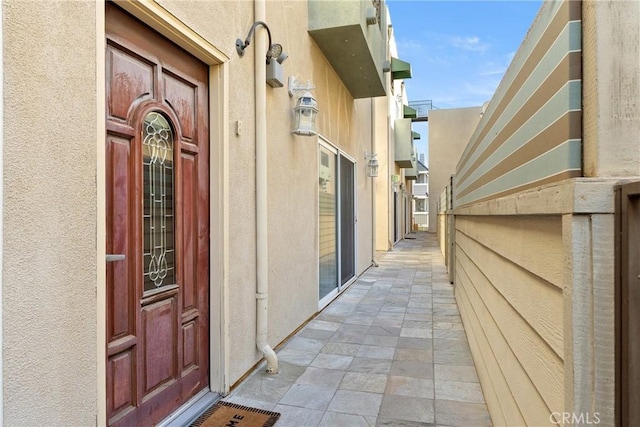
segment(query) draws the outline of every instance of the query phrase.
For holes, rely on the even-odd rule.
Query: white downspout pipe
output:
[[[376,178],[371,178],[371,185],[372,188],[371,193],[372,215],[372,258],[371,262],[374,267],[378,267],[378,264],[376,260],[376,222],[376,185],[377,181]],[[375,129],[376,123],[376,111],[374,102],[374,98],[370,98],[371,132],[371,153],[377,153],[376,148],[376,133]]]
[[[268,248],[267,229],[268,225],[267,216],[268,211],[267,202],[267,135],[266,100],[266,53],[268,49],[265,30],[256,29],[254,36],[255,40],[254,56],[255,68],[255,110],[256,122],[255,126],[256,138],[256,276],[256,308],[256,346],[263,354],[267,362],[267,373],[278,373],[278,362],[276,354],[268,344]],[[265,21],[266,13],[265,0],[255,0],[254,7],[255,21]]]

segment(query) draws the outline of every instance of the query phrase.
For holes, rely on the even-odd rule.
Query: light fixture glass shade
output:
[[[317,134],[316,129],[316,120],[318,111],[316,99],[308,91],[298,99],[295,107],[294,108],[294,127],[293,134],[302,135],[308,136]]]
[[[379,164],[376,158],[372,158],[368,161],[367,168],[367,176],[370,177],[376,177],[378,176],[378,172]]]

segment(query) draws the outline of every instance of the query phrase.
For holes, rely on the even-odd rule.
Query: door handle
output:
[[[120,261],[125,259],[125,254],[107,254],[106,257],[106,262],[109,262]]]

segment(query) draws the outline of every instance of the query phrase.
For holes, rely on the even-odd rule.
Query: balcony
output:
[[[433,104],[431,100],[419,100],[417,101],[410,101],[409,106],[415,110],[417,114],[413,119],[414,122],[424,122],[428,121],[428,116],[429,110],[434,109],[438,109]]]
[[[386,22],[380,22],[387,17],[379,12],[384,9],[384,2],[377,2],[377,6],[370,0],[352,1],[308,0],[309,27],[308,31],[349,91],[354,98],[368,98],[386,95],[383,67],[386,53]]]
[[[415,152],[413,157],[414,161],[412,162],[414,166],[405,169],[405,179],[410,180],[416,181],[418,178],[418,168],[417,161],[415,161],[416,156]]]
[[[396,119],[394,128],[395,152],[395,161],[398,166],[402,168],[417,168],[417,163],[415,157],[413,141],[413,136],[411,128],[411,118],[406,118],[404,119]]]
[[[420,198],[424,198],[428,197],[428,184],[424,183],[413,183],[413,190],[412,192],[414,196]]]

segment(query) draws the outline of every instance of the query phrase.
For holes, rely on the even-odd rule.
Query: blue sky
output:
[[[400,59],[410,62],[412,67],[412,78],[405,80],[409,100],[432,100],[435,107],[442,108],[452,108],[478,106],[489,100],[497,87],[542,4],[540,0],[487,1],[387,0]],[[414,129],[423,136],[418,142],[418,152],[426,153],[427,125],[414,123]]]

